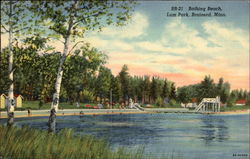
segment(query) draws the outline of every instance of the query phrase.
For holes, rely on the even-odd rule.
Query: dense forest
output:
[[[194,85],[190,85],[176,88],[175,83],[166,79],[154,76],[131,76],[129,73],[129,65],[124,65],[118,75],[113,75],[110,69],[104,66],[108,59],[105,54],[85,43],[81,48],[74,51],[74,53],[67,57],[63,67],[64,73],[60,95],[60,101],[73,103],[76,102],[89,102],[102,103],[109,102],[112,95],[112,103],[127,103],[130,98],[139,103],[146,104],[148,103],[163,107],[169,105],[175,105],[178,103],[187,103],[192,101],[195,97],[198,103],[203,97],[213,97],[220,96],[222,102],[232,106],[237,99],[247,99],[249,104],[250,92],[243,90],[230,90],[230,84],[221,78],[216,83],[210,76],[206,76],[201,82]],[[58,67],[61,54],[57,52],[48,53],[39,51],[45,46],[46,40],[40,37],[25,39],[24,45],[20,46],[16,42],[13,48],[14,54],[14,92],[23,96],[25,100],[39,100],[41,105],[47,102],[51,102],[51,98],[54,91],[54,85],[56,78],[56,72]],[[8,49],[2,49],[0,67],[0,93],[7,94],[9,85],[8,74]]]

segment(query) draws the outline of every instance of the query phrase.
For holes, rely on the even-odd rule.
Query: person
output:
[[[31,114],[31,113],[30,109],[26,110],[28,111],[28,116],[32,115]]]
[[[76,102],[76,107],[79,108],[79,102]]]

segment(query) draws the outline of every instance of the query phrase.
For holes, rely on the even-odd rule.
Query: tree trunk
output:
[[[9,22],[9,45],[8,43],[9,51],[9,64],[8,68],[10,84],[8,94],[7,107],[7,111],[8,117],[7,124],[8,126],[12,126],[14,123],[14,112],[15,106],[14,93],[13,74],[13,57],[12,40],[12,25],[11,21],[12,11],[12,3],[10,0],[10,6],[9,6],[10,11]]]
[[[68,28],[67,31],[66,36],[64,36],[65,41],[64,42],[64,48],[62,56],[61,54],[60,63],[58,69],[57,77],[55,85],[55,92],[53,95],[53,100],[51,106],[51,110],[49,119],[48,123],[49,127],[49,132],[55,132],[56,124],[56,112],[58,111],[59,99],[61,85],[63,74],[63,66],[65,61],[68,54],[68,49],[70,40],[71,30],[73,26],[74,22],[74,17],[75,12],[72,11],[69,18]],[[74,8],[75,9],[76,9],[78,5],[78,1],[75,1]]]
[[[49,128],[49,132],[51,132],[55,133],[56,129],[56,112],[54,108],[52,108],[50,112],[49,123],[48,121],[49,125],[48,123]]]
[[[61,54],[60,63],[58,69],[57,77],[55,85],[55,93],[53,95],[53,99],[52,101],[50,115],[48,123],[49,128],[49,132],[55,132],[56,128],[56,113],[58,110],[59,101],[59,97],[61,85],[63,73],[63,67],[62,69],[64,62],[65,62],[68,51],[69,39],[69,37],[68,36],[65,40],[64,46],[64,50],[62,56]]]

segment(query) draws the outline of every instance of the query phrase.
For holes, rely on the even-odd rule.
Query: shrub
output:
[[[172,99],[169,101],[170,106],[175,106],[177,104],[176,100]]]
[[[80,92],[80,100],[83,101],[91,102],[94,101],[95,97],[93,92],[86,90],[84,90]]]
[[[160,107],[164,106],[163,105],[163,99],[161,97],[157,97],[156,101],[155,102],[156,105]]]
[[[231,106],[235,105],[235,103],[236,99],[232,98],[229,98],[227,102],[227,106],[229,107],[233,107]]]

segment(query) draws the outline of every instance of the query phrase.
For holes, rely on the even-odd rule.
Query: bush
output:
[[[39,109],[42,109],[40,108],[44,105],[44,101],[42,100],[41,100],[39,102]]]
[[[113,109],[119,109],[120,107],[120,105],[121,104],[117,103],[113,105]]]
[[[84,90],[80,92],[80,100],[83,102],[90,102],[94,101],[95,97],[93,92],[86,90]]]
[[[231,106],[235,105],[235,100],[231,98],[227,101],[227,106],[229,107],[233,107]]]
[[[250,106],[250,99],[248,97],[246,104],[246,106]]]
[[[155,104],[159,107],[163,107],[163,99],[161,97],[157,97],[156,102],[155,100]]]
[[[177,104],[176,100],[172,99],[169,101],[170,106],[175,106]]]
[[[16,111],[23,111],[27,109],[25,108],[21,108],[23,107],[19,108],[15,108]]]

